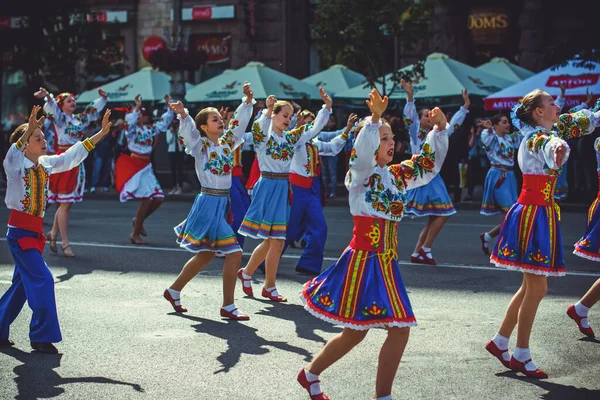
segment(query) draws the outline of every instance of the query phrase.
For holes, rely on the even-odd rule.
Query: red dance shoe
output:
[[[222,309],[221,307],[220,312],[221,317],[227,318],[233,320],[243,321],[247,321],[251,319],[250,318],[249,316],[240,312],[236,315],[235,312],[237,308],[232,311],[226,311],[223,307]]]
[[[311,400],[330,400],[328,396],[323,393],[322,393],[315,395],[310,394],[310,386],[316,383],[317,383],[321,382],[318,380],[311,382],[309,382],[306,376],[304,368],[299,372],[297,379],[301,386],[303,386],[308,392]]]
[[[422,258],[421,263],[429,265],[437,265],[437,262],[432,258],[430,258],[428,257],[426,252],[421,248],[418,253],[419,253],[421,260]]]
[[[503,350],[499,349],[495,343],[491,340],[490,340],[485,347],[487,351],[496,357],[505,367],[510,369],[510,362],[502,357],[502,353],[503,354],[509,351],[508,350]]]
[[[481,249],[484,254],[489,256],[490,254],[489,248],[487,246],[488,242],[485,241],[485,233],[480,233],[481,247]]]
[[[175,312],[187,312],[188,310],[182,306],[180,305],[176,305],[175,302],[181,299],[173,299],[171,295],[168,290],[165,290],[163,294],[164,298],[170,302]]]
[[[243,268],[242,268],[240,269],[239,269],[237,274],[239,279],[242,283],[242,289],[244,293],[248,296],[253,297],[253,290],[251,286],[247,287],[243,284],[246,282],[250,282],[253,280],[251,279],[245,279],[242,274],[243,272]]]
[[[274,302],[287,302],[287,298],[284,297],[280,295],[276,296],[275,296],[264,288],[262,290],[262,296],[269,299]]]
[[[525,365],[533,360],[530,359],[524,362],[520,362],[512,356],[510,362],[510,367],[514,370],[522,373],[528,377],[538,379],[545,379],[549,376],[542,370],[538,368],[534,371],[530,371],[526,370]]]
[[[584,328],[581,324],[581,320],[585,318],[578,315],[575,309],[574,305],[572,305],[568,307],[567,311],[567,315],[576,322],[580,331],[580,332],[589,337],[595,337],[595,335],[591,327]]]
[[[424,264],[424,262],[421,256],[420,255],[417,257],[411,255],[410,257],[410,261],[411,263]]]

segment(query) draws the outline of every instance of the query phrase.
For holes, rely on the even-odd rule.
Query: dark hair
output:
[[[491,118],[491,121],[492,125],[498,125],[502,119],[503,118],[508,118],[507,116],[501,113],[499,113],[495,115]]]
[[[425,110],[429,110],[430,112],[430,109],[424,108],[418,111],[418,115],[419,119],[422,118],[425,113]]]
[[[209,115],[213,112],[215,112],[220,115],[218,110],[214,107],[208,107],[199,111],[195,118],[196,127],[200,133],[201,136],[206,137],[206,132],[205,132],[201,129],[201,125],[207,125]]]
[[[277,114],[282,111],[282,110],[285,106],[289,106],[292,111],[293,112],[294,112],[294,108],[290,102],[282,100],[278,100],[275,104],[273,108],[273,113],[276,114]]]
[[[535,89],[523,97],[520,107],[516,111],[516,115],[520,120],[529,125],[535,125],[533,118],[533,113],[535,109],[542,106],[542,97],[547,93],[539,89]]]
[[[17,142],[23,135],[26,132],[28,128],[28,123],[24,123],[17,127],[10,136],[9,140],[10,144],[13,144]]]

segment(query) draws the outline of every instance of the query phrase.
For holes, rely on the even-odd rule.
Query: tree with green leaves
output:
[[[382,77],[392,71],[394,87],[384,87],[384,95],[391,93],[402,77],[422,76],[424,67],[422,62],[417,63],[413,70],[400,76],[398,72],[397,57],[394,50],[420,42],[428,36],[430,15],[428,6],[422,1],[414,0],[331,0],[319,2],[316,11],[316,17],[311,28],[323,62],[326,66],[339,63],[364,74],[370,86],[380,83],[384,84]]]

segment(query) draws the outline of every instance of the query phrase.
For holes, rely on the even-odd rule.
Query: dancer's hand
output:
[[[253,99],[254,94],[252,90],[249,82],[245,81],[244,84],[243,88],[243,92],[246,97],[246,102],[247,104],[251,104]]]
[[[463,89],[461,93],[464,100],[464,103],[463,108],[468,110],[471,104],[470,97],[469,99],[469,94],[466,88],[463,88]]]
[[[357,114],[351,113],[348,118],[347,120],[346,131],[349,132],[352,128],[358,119],[358,118]]]
[[[387,108],[388,104],[388,99],[387,95],[382,98],[377,89],[373,89],[369,95],[369,100],[366,100],[366,103],[370,110],[372,114],[372,122],[377,123]]]
[[[487,129],[492,129],[492,124],[490,120],[485,120],[481,119],[477,124],[477,126]]]
[[[557,166],[561,167],[565,161],[566,156],[567,148],[564,144],[560,144],[555,148],[554,153],[554,160]]]
[[[92,143],[94,146],[106,136],[110,131],[112,126],[112,122],[110,122],[111,109],[107,109],[103,117],[101,130],[90,138],[89,138]]]
[[[563,97],[565,96],[566,88],[566,83],[560,83],[558,87],[559,87],[561,92],[559,97]]]
[[[177,102],[173,102],[169,103],[169,106],[172,111],[179,115],[181,119],[183,119],[187,117],[187,113],[181,101],[175,101]]]
[[[271,95],[267,98],[265,103],[268,110],[272,111],[274,106],[277,101],[276,97],[273,95]]]
[[[438,130],[442,130],[446,129],[447,121],[446,115],[445,114],[439,107],[435,107],[433,110],[429,111],[429,119],[432,124],[437,126]]]
[[[586,97],[585,104],[586,104],[588,108],[592,108],[594,104],[591,93],[589,92],[589,88],[590,87],[586,88]]]
[[[135,110],[139,112],[141,110],[142,106],[142,99],[141,94],[139,94],[135,96],[134,100],[135,106]]]
[[[102,89],[100,88],[98,88],[98,93],[102,98],[106,100],[108,97],[108,93]]]
[[[49,97],[49,93],[48,92],[45,88],[41,87],[40,87],[38,91],[34,93],[34,96],[39,99],[46,98],[44,97]]]
[[[319,88],[321,98],[325,104],[327,110],[331,110],[332,104],[332,99],[322,87]]]
[[[37,117],[38,114],[42,107],[35,105],[32,109],[29,118],[28,123],[28,127],[24,134],[20,138],[23,143],[27,143],[29,139],[35,130],[39,128],[40,129],[46,117],[42,115],[38,120]]]
[[[407,100],[411,103],[414,99],[414,89],[411,81],[405,81],[404,79],[400,79],[400,84],[407,94]]]

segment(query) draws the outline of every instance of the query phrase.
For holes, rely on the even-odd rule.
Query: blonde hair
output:
[[[278,100],[275,104],[273,108],[273,113],[276,114],[277,114],[282,111],[282,110],[285,106],[289,106],[293,113],[294,109],[291,103],[287,101],[282,100]]]
[[[308,118],[309,117],[313,119],[313,120],[315,119],[315,115],[309,110],[306,109],[300,112],[300,116],[304,119]]]
[[[195,118],[195,121],[196,127],[200,133],[200,135],[204,137],[206,136],[206,132],[204,132],[201,128],[202,125],[207,125],[209,115],[214,112],[215,112],[220,115],[219,111],[217,108],[213,107],[208,107],[199,111]]]
[[[521,104],[516,111],[516,115],[518,119],[529,125],[535,125],[533,118],[533,114],[535,109],[542,106],[542,100],[544,95],[547,95],[547,93],[539,89],[535,89],[523,97]]]

